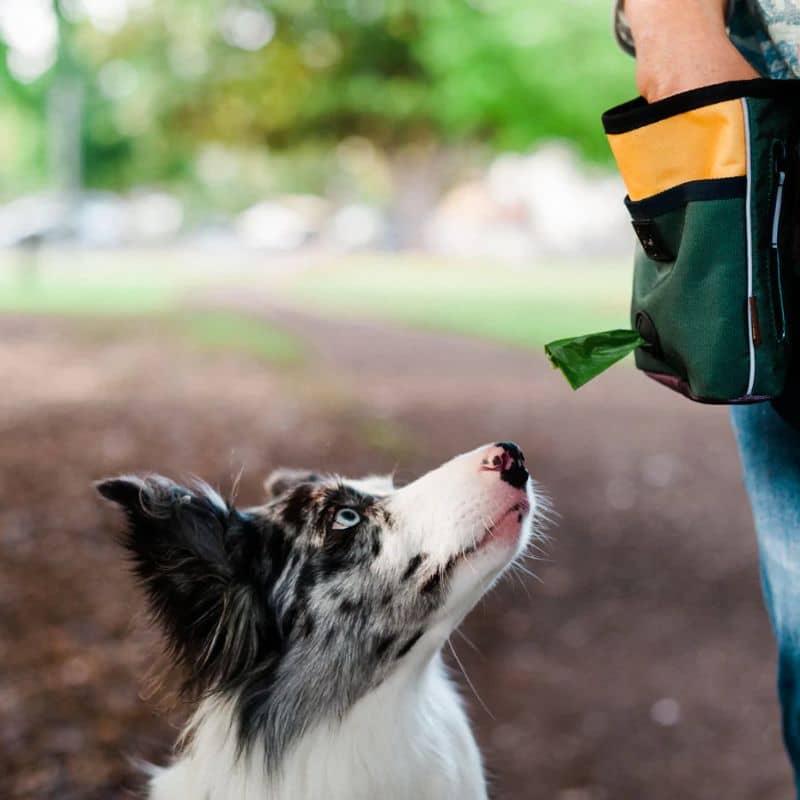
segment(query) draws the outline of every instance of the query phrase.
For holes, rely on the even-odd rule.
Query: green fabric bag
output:
[[[756,80],[722,84],[691,91],[649,105],[641,98],[607,111],[602,122],[629,193],[625,200],[637,238],[631,311],[631,325],[648,344],[635,350],[636,366],[656,380],[696,401],[716,403],[754,402],[778,397],[786,385],[793,343],[793,285],[798,262],[792,243],[797,217],[796,168],[800,107],[800,82]]]
[[[798,144],[800,140],[800,81],[754,80],[721,84],[687,92],[649,105],[642,97],[604,113],[603,124],[629,194],[625,199],[637,237],[631,310],[632,332],[615,331],[551,343],[545,350],[575,389],[633,350],[637,366],[654,379],[696,401],[714,403],[746,403],[779,398],[776,407],[789,419],[800,419],[800,351],[795,345],[795,285],[800,267],[797,242],[800,217],[798,200]]]

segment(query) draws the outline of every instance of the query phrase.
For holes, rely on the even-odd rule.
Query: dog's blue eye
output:
[[[338,530],[348,529],[353,527],[361,521],[361,515],[355,510],[351,508],[342,508],[337,513],[334,519],[333,529]]]

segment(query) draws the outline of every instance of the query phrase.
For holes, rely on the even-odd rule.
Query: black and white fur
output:
[[[444,673],[439,651],[455,627],[529,540],[536,514],[536,498],[519,449],[504,442],[465,453],[399,490],[385,477],[357,481],[281,469],[267,481],[268,502],[259,507],[237,511],[203,483],[186,488],[160,476],[112,478],[98,483],[99,493],[123,507],[129,523],[123,542],[185,679],[185,689],[200,700],[184,736],[174,765],[153,771],[149,791],[150,800],[426,800],[486,798],[480,757],[456,690]]]

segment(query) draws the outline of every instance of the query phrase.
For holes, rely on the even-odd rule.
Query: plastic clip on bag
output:
[[[800,115],[800,82],[759,80],[721,84],[683,93],[649,105],[642,97],[604,113],[602,122],[629,194],[625,199],[637,237],[631,312],[632,328],[642,339],[629,338],[637,367],[658,381],[701,403],[743,403],[779,397],[787,381],[792,345],[792,289],[795,267],[791,246],[795,224],[795,165]],[[550,351],[559,342],[547,346],[555,366],[562,366]],[[594,375],[605,368],[598,362]]]

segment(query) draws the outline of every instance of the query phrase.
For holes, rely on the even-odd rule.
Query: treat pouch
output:
[[[800,82],[756,80],[721,84],[690,91],[649,105],[642,97],[604,113],[603,126],[628,192],[625,202],[637,237],[630,323],[646,343],[635,350],[636,366],[654,379],[697,401],[716,403],[754,402],[779,397],[786,383],[794,340],[793,287],[796,268],[792,239],[796,224],[796,163],[800,109]]]

